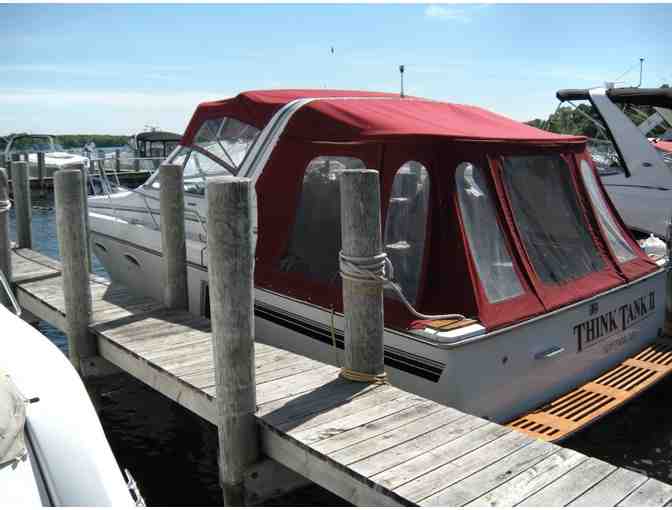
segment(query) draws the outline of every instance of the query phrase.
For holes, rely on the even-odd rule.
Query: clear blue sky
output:
[[[630,69],[620,81],[635,85],[639,78],[639,57],[645,57],[643,86],[672,83],[672,52],[670,46],[672,5],[580,5],[419,4],[391,5],[12,5],[0,5],[0,134],[16,131],[129,134],[148,124],[182,132],[198,102],[226,97],[247,89],[309,87],[399,91],[398,64],[405,64],[407,93],[443,100],[478,105],[521,121],[549,115],[556,107],[556,89],[595,86],[614,80]]]

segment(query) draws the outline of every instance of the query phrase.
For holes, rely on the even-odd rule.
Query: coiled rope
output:
[[[0,213],[8,212],[11,208],[11,201],[9,200],[3,200],[1,201],[0,202]]]
[[[424,320],[465,320],[464,316],[460,314],[426,315],[417,311],[405,297],[400,287],[392,281],[394,274],[394,266],[385,252],[369,257],[359,257],[349,256],[339,251],[339,266],[341,278],[363,284],[367,284],[392,289],[400,299],[405,306],[414,316]],[[342,367],[340,373],[341,377],[354,381],[376,384],[387,384],[387,376],[385,372],[381,374],[369,374]],[[333,324],[333,310],[332,312],[332,340],[335,348],[335,338]]]
[[[465,316],[458,314],[426,315],[419,312],[411,305],[404,295],[400,287],[392,281],[394,277],[394,268],[386,253],[382,253],[372,257],[358,257],[348,256],[339,251],[340,272],[341,278],[362,283],[368,283],[382,286],[393,290],[411,314],[420,319],[425,320],[466,320]]]

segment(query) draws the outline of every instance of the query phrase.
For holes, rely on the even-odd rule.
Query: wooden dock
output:
[[[255,345],[257,412],[263,454],[356,505],[531,506],[661,506],[672,502],[672,486],[553,444],[534,439],[513,430],[389,386],[350,382],[340,378],[338,368],[266,345],[258,338]],[[210,321],[181,311],[169,310],[156,301],[131,295],[128,290],[91,274],[90,281],[94,307],[90,332],[96,337],[100,356],[212,423],[218,424]],[[66,327],[61,264],[27,248],[12,251],[13,283],[21,307],[63,331]]]

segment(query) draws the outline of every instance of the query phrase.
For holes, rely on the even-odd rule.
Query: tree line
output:
[[[598,138],[601,133],[594,121],[603,124],[593,106],[582,102],[575,108],[571,106],[561,106],[545,120],[536,119],[526,122],[526,124],[555,133],[573,135],[580,135],[592,138]],[[622,110],[637,126],[656,111],[652,107],[644,106],[634,107],[619,105]],[[667,127],[663,125],[655,128],[648,136],[654,137],[663,134]],[[670,88],[667,84],[660,88]]]

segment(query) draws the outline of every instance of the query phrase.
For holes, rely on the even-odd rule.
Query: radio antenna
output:
[[[400,97],[402,98],[406,97],[404,95],[404,74],[405,68],[404,64],[399,66],[400,78],[401,87],[400,92]]]
[[[637,86],[638,89],[640,87],[642,83],[642,79],[643,65],[644,58],[640,58],[640,72],[639,83]]]

